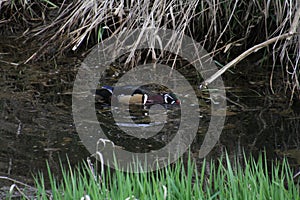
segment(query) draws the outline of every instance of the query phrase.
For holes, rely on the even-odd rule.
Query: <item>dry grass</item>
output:
[[[37,38],[43,41],[37,52],[30,57],[27,61],[33,60],[46,53],[55,47],[57,53],[73,50],[83,49],[99,42],[103,39],[122,33],[126,36],[130,30],[138,28],[144,30],[149,27],[157,29],[167,28],[175,30],[181,35],[187,34],[191,36],[203,45],[214,56],[218,56],[227,62],[236,56],[242,51],[268,39],[285,33],[289,31],[299,3],[297,0],[286,1],[278,0],[255,0],[251,1],[209,0],[202,1],[196,0],[141,0],[137,1],[129,0],[78,0],[60,3],[57,8],[51,2],[41,1],[33,1],[29,4],[24,0],[17,1],[5,1],[0,4],[0,9],[6,18],[0,22],[0,26],[13,21],[21,21],[29,26],[24,35],[25,38]],[[297,34],[291,38],[277,42],[267,47],[265,54],[274,60],[273,71],[277,63],[281,63],[286,89],[292,91],[300,90],[299,81],[299,69],[300,49],[299,34]],[[174,48],[178,48],[181,38],[169,38],[174,44]],[[155,61],[159,56],[150,48],[149,54]],[[126,62],[137,57],[132,52]],[[55,14],[49,15],[54,8]],[[299,26],[296,30],[299,33]],[[131,52],[135,51],[134,47]]]

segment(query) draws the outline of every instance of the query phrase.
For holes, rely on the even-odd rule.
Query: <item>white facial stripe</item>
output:
[[[164,102],[167,103],[167,95],[164,95]]]
[[[143,100],[143,105],[145,105],[148,99],[148,95],[146,94],[143,95],[144,102]]]
[[[168,103],[168,98],[173,99],[169,94],[165,94],[164,97],[165,104],[166,103]]]

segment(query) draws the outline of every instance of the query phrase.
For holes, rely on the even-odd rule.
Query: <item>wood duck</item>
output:
[[[163,93],[157,94],[138,87],[130,86],[115,87],[107,86],[103,86],[99,89],[96,89],[95,93],[96,95],[96,100],[97,102],[106,104],[110,105],[112,101],[116,101],[123,104],[128,104],[145,105],[147,106],[157,104],[161,104],[180,105],[180,101],[179,100],[174,93]]]

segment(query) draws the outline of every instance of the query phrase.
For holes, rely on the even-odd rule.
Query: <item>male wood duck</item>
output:
[[[112,101],[116,101],[123,104],[128,104],[145,105],[147,106],[157,104],[161,104],[180,105],[180,101],[179,100],[174,93],[159,93],[159,94],[148,91],[139,87],[129,86],[115,87],[107,86],[103,86],[99,89],[96,89],[95,93],[97,102],[102,103],[108,104],[110,105]]]

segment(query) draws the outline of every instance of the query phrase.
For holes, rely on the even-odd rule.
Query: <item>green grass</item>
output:
[[[236,200],[241,199],[292,199],[296,200],[300,198],[299,184],[296,184],[289,166],[287,159],[277,164],[273,163],[267,168],[266,158],[261,155],[256,162],[252,157],[248,158],[244,158],[243,162],[231,161],[226,154],[223,159],[209,162],[204,161],[197,170],[194,162],[190,159],[183,165],[183,158],[171,165],[163,169],[157,171],[145,173],[127,173],[118,171],[112,172],[107,170],[101,174],[97,174],[93,173],[85,162],[80,167],[67,169],[62,167],[62,180],[56,179],[52,172],[48,169],[50,180],[51,189],[46,191],[45,188],[44,179],[42,174],[36,177],[36,199],[80,199],[84,197],[92,199],[185,199],[232,199]]]

